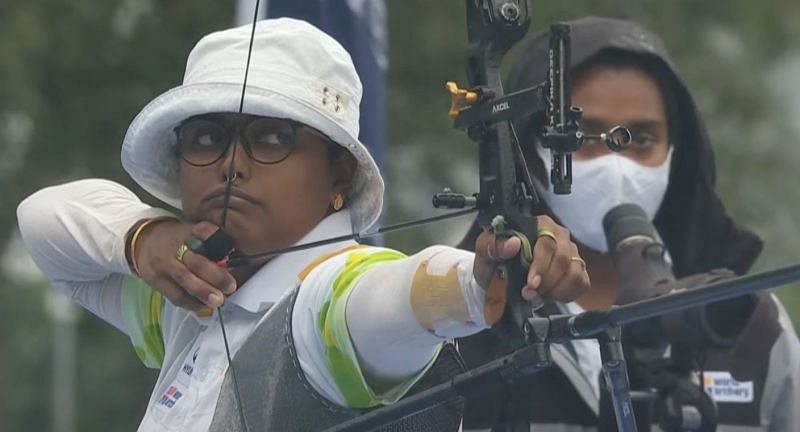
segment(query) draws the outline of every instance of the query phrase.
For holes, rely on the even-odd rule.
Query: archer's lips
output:
[[[260,203],[250,195],[234,187],[230,192],[229,207],[234,209],[238,207],[255,205],[260,206]],[[212,208],[223,208],[225,205],[225,188],[215,190],[204,199],[204,204],[205,204]]]

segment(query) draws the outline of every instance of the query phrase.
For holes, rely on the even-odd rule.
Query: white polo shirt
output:
[[[116,183],[104,180],[89,179],[42,190],[22,203],[19,208],[20,230],[33,259],[57,290],[127,334],[131,339],[138,355],[147,365],[161,370],[139,431],[185,430],[200,431],[207,429],[212,418],[223,378],[228,364],[217,311],[205,318],[171,304],[130,274],[124,251],[125,234],[135,221],[170,213],[143,204],[131,191]],[[221,309],[232,356],[268,314],[275,303],[298,287],[300,273],[319,258],[357,244],[351,240],[277,256],[264,266],[226,300]],[[302,369],[312,386],[331,401],[346,407],[348,401],[339,390],[326,355],[326,346],[319,333],[321,309],[331,303],[333,277],[345,267],[353,253],[347,252],[318,266],[317,274],[304,283],[292,317],[294,341]],[[349,213],[345,210],[330,215],[297,243],[299,244],[352,233]],[[380,248],[357,248],[361,257],[383,255],[395,259],[403,254]],[[341,335],[335,342],[353,352],[346,331],[329,331]],[[343,328],[341,319],[333,327]],[[369,267],[359,264],[359,270]]]
[[[228,365],[218,314],[215,310],[212,316],[204,318],[166,302],[163,307],[161,328],[166,349],[158,378],[139,431],[206,430],[212,420],[219,393]],[[232,357],[262,321],[269,315],[273,305],[292,292],[300,282],[298,275],[318,258],[352,246],[356,246],[356,242],[348,241],[278,256],[263,267],[227,299],[221,309]],[[320,291],[318,296],[302,296],[296,305],[293,322],[300,326],[293,329],[298,356],[309,381],[324,395],[343,404],[344,399],[327,371],[324,351],[314,328],[313,311],[318,311],[330,287],[319,284],[303,287]],[[328,217],[297,244],[302,244],[351,232],[348,212],[339,212]],[[126,323],[127,328],[136,324],[129,319]],[[317,300],[320,304],[301,304]]]
[[[232,357],[270,312],[275,304],[298,289],[291,320],[293,340],[300,366],[311,386],[321,395],[339,406],[367,408],[391,404],[403,397],[434,363],[445,339],[467,335],[484,329],[484,291],[473,277],[474,254],[442,246],[432,246],[410,257],[389,249],[359,246],[350,240],[278,256],[261,268],[227,300],[221,309]],[[132,275],[125,257],[125,234],[137,221],[170,213],[142,203],[130,190],[109,180],[87,179],[40,190],[18,206],[19,229],[32,257],[56,290],[129,335],[136,352],[147,366],[161,369],[139,431],[208,430],[228,365],[218,312],[204,317],[173,305]],[[412,286],[445,280],[452,292],[462,295],[465,316],[446,316],[429,327],[421,325],[412,306]],[[351,233],[350,215],[345,209],[327,217],[297,243],[302,244]],[[392,386],[371,389],[366,374]],[[424,277],[416,277],[424,267]]]

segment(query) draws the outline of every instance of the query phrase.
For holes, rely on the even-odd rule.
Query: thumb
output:
[[[485,289],[488,285],[498,264],[514,257],[519,253],[521,245],[519,238],[515,237],[505,237],[499,238],[493,233],[489,231],[485,231],[478,236],[475,245],[475,259],[473,267],[473,273],[477,282]]]
[[[485,231],[476,238],[475,252],[477,256],[486,261],[496,263],[502,262],[512,258],[519,253],[521,245],[520,239],[516,236],[506,237],[498,237],[493,233],[489,231]]]

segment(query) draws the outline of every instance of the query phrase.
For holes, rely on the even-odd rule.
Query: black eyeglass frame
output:
[[[286,160],[292,153],[297,143],[297,133],[298,129],[303,128],[307,129],[310,133],[323,139],[329,147],[341,147],[323,133],[303,123],[290,119],[274,117],[255,116],[241,127],[238,126],[234,128],[226,127],[219,122],[198,116],[193,116],[182,121],[173,129],[176,139],[176,150],[181,159],[190,165],[197,167],[206,167],[215,164],[224,157],[230,148],[233,141],[231,131],[231,129],[240,129],[240,142],[244,150],[250,159],[255,162],[264,165],[273,165],[278,164]],[[282,121],[288,124],[291,128],[293,135],[291,145],[286,155],[276,161],[264,162],[257,159],[253,156],[251,145],[246,140],[244,131],[254,122],[262,119]],[[216,158],[210,162],[201,164],[190,161],[184,156],[181,150],[181,129],[188,123],[195,120],[202,120],[217,124],[225,133],[227,140],[224,148]]]

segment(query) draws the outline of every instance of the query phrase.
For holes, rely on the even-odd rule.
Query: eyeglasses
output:
[[[242,146],[249,157],[257,162],[264,164],[277,164],[288,158],[296,144],[297,138],[297,130],[305,125],[290,120],[260,117],[256,117],[242,126],[226,126],[216,121],[204,118],[191,118],[185,121],[175,128],[180,156],[189,164],[195,166],[208,166],[218,161],[224,156],[231,144],[233,137],[240,133]],[[310,128],[308,129],[327,140],[322,134]]]

